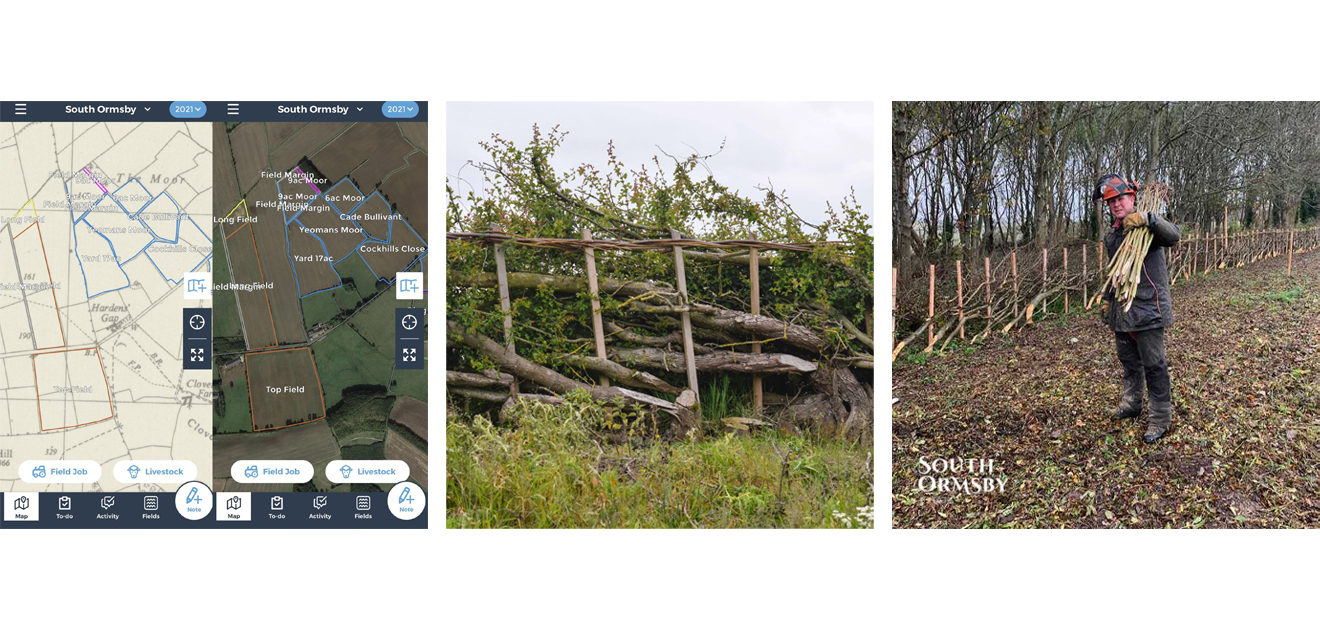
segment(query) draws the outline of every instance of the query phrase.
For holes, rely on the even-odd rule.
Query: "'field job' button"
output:
[[[388,483],[393,484],[407,480],[410,474],[410,469],[407,463],[399,460],[334,460],[327,465],[325,471],[327,479],[337,483]]]
[[[194,462],[185,460],[123,460],[115,463],[113,470],[114,477],[118,482],[128,484],[137,483],[180,484],[197,479],[197,467]]]
[[[231,478],[238,483],[305,483],[312,479],[314,472],[314,467],[308,462],[304,460],[238,460],[231,467]]]
[[[102,470],[99,464],[93,461],[83,460],[29,460],[23,462],[19,468],[19,476],[22,481],[32,484],[83,484],[99,482],[102,474]]]

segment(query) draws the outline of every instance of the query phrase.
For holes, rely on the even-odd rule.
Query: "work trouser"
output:
[[[1117,355],[1124,369],[1125,397],[1130,393],[1135,394],[1138,409],[1144,384],[1150,398],[1150,423],[1167,429],[1171,422],[1171,382],[1167,367],[1164,339],[1165,328],[1156,328],[1137,332],[1115,332]]]

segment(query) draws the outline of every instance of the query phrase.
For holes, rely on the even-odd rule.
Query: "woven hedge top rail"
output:
[[[471,240],[492,243],[510,242],[518,245],[572,251],[590,248],[601,250],[666,250],[676,246],[696,248],[729,249],[740,249],[755,248],[765,250],[810,251],[819,246],[844,244],[839,241],[827,241],[803,243],[779,243],[751,240],[705,241],[689,239],[660,239],[627,241],[621,240],[518,237],[500,232],[450,232],[445,235],[448,240]]]

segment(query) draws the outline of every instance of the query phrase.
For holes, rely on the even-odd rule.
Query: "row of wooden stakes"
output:
[[[967,340],[966,325],[969,315],[976,318],[983,311],[986,324],[983,330],[972,337],[972,343],[997,330],[1006,334],[1022,319],[1028,324],[1048,311],[1049,299],[1059,293],[1063,293],[1063,312],[1070,312],[1073,292],[1080,292],[1084,309],[1088,311],[1104,297],[1091,291],[1091,281],[1102,282],[1105,266],[1103,244],[1096,243],[1094,279],[1088,258],[1089,245],[1080,246],[1081,272],[1076,274],[1070,273],[1069,248],[1062,247],[1062,276],[1051,287],[1049,248],[1042,248],[1040,290],[1022,309],[1020,297],[1022,279],[1019,274],[1016,248],[1011,250],[1007,258],[1009,269],[996,288],[989,255],[983,258],[985,281],[965,294],[964,289],[963,260],[955,261],[956,297],[936,316],[936,265],[929,264],[927,313],[923,324],[900,342],[896,336],[891,359],[896,360],[904,349],[924,331],[926,335],[925,353],[933,352],[936,344],[943,339],[942,350],[952,340],[955,327],[958,339]],[[1303,230],[1259,230],[1229,234],[1225,231],[1184,239],[1168,250],[1168,265],[1171,284],[1191,278],[1193,274],[1208,274],[1211,270],[1240,266],[1287,254],[1287,274],[1291,277],[1293,254],[1308,252],[1320,248],[1320,227]],[[897,266],[892,269],[893,331],[897,331],[899,271]],[[936,332],[938,316],[957,315]],[[1004,292],[997,299],[993,290],[1006,288],[1011,283],[1011,297]],[[984,305],[968,303],[984,294]],[[996,318],[1008,321],[1002,327],[996,324]]]

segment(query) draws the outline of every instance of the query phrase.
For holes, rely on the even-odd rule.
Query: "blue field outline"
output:
[[[183,281],[183,274],[177,280],[170,277],[162,271],[152,256],[150,251],[146,251],[147,258],[166,282],[170,284],[177,284]],[[198,232],[201,237],[201,241],[207,243],[211,243],[210,237],[198,226],[191,216],[186,216],[188,221]],[[205,256],[199,264],[194,266],[190,271],[195,269],[215,254],[213,250]],[[157,243],[172,244],[178,244],[178,236],[175,242],[170,242],[161,240],[153,242],[152,245]],[[150,250],[150,246],[146,249]]]
[[[324,291],[329,291],[343,287],[343,276],[338,272],[337,265],[357,255],[377,282],[384,281],[388,285],[392,285],[396,278],[386,278],[378,274],[371,266],[361,252],[361,247],[370,243],[385,245],[394,244],[394,222],[402,223],[421,244],[423,251],[404,266],[404,271],[420,265],[430,252],[429,245],[402,216],[395,218],[391,217],[387,223],[387,234],[385,240],[376,239],[357,221],[351,217],[358,209],[363,207],[373,195],[384,202],[389,214],[397,214],[394,209],[377,189],[369,195],[365,194],[347,177],[343,178],[318,195],[338,213],[340,218],[358,228],[363,236],[362,240],[345,255],[336,261],[330,254],[325,240],[315,233],[308,230],[307,226],[300,220],[302,210],[285,223],[286,254],[291,262],[300,299],[308,297]],[[303,294],[297,263],[293,260],[288,230],[295,229],[294,223],[303,229],[305,233],[317,238],[332,270],[339,280],[337,285]],[[325,195],[346,182],[363,199],[347,212],[342,211],[337,204]],[[277,181],[277,195],[279,188]]]
[[[292,226],[287,226],[285,230],[286,242],[286,253],[289,257],[294,274],[296,286],[300,299],[305,298],[320,292],[332,290],[343,286],[343,279],[335,268],[333,260],[323,239],[318,235],[312,232],[306,230],[306,226],[296,219],[293,221],[305,230],[305,234],[309,235],[317,239],[321,246],[327,260],[333,261],[328,263],[338,280],[337,284],[334,286],[316,290],[306,294],[302,294],[300,278],[297,269],[297,264],[293,259],[291,252],[291,243],[289,239],[288,231]]]
[[[63,182],[68,202],[74,240],[74,257],[78,263],[83,279],[85,293],[88,299],[130,287],[133,282],[123,267],[144,253],[147,259],[167,283],[177,285],[184,278],[172,279],[162,271],[149,250],[158,243],[173,245],[179,244],[182,218],[186,217],[201,236],[201,242],[211,244],[211,239],[190,216],[184,215],[180,206],[166,191],[153,195],[137,177],[131,177],[112,192],[104,193],[81,214],[74,216],[74,206],[67,179]],[[105,240],[110,249],[114,264],[125,280],[124,286],[92,294],[79,248],[78,227],[80,222],[93,234]],[[108,198],[127,218],[141,226],[153,238],[140,249],[125,257],[118,252],[112,240],[93,226],[87,218],[93,209],[101,205]],[[174,207],[174,232],[173,239],[162,238],[141,216],[146,209],[156,203],[162,196]],[[114,195],[134,183],[148,199],[142,206],[131,212]],[[192,270],[208,263],[214,252],[208,252]]]

